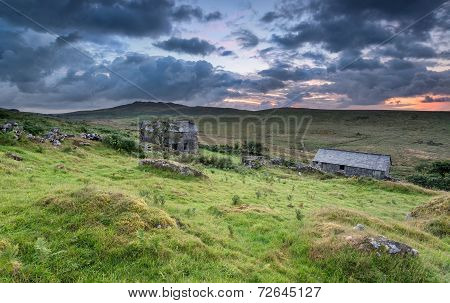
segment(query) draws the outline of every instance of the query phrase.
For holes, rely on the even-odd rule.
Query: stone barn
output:
[[[391,163],[391,157],[387,155],[359,152],[330,149],[319,149],[312,162],[312,166],[323,171],[333,173],[341,173],[347,176],[360,176],[371,177],[379,179],[389,178],[389,174]]]
[[[166,121],[157,120],[153,121],[144,121],[140,123],[140,141],[146,150],[150,144],[161,149],[169,150],[178,152],[195,153],[198,151],[198,129],[194,122],[190,120]]]

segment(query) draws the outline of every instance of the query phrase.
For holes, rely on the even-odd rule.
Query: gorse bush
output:
[[[203,154],[199,156],[198,155],[197,160],[198,162],[206,166],[208,166],[220,169],[231,169],[235,168],[235,166],[231,158],[227,157],[218,157],[215,155],[207,155]]]
[[[103,143],[113,149],[123,152],[131,153],[135,152],[139,152],[139,148],[137,142],[134,140],[130,138],[122,136],[118,134],[107,135],[103,140]]]
[[[43,134],[45,131],[44,126],[36,122],[28,120],[26,120],[23,125],[23,130],[27,133],[29,133],[36,136],[39,135]]]
[[[241,203],[241,199],[238,195],[234,195],[232,198],[232,205],[239,205]]]
[[[407,177],[407,180],[412,183],[428,188],[450,191],[450,161],[446,160],[447,161],[437,161],[429,163],[424,163],[416,166],[417,173]]]
[[[16,144],[15,135],[11,132],[9,132],[5,133],[0,131],[0,145],[10,146]]]

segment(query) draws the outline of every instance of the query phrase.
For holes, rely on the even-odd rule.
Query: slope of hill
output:
[[[200,141],[210,144],[233,144],[234,141],[249,140],[259,141],[278,153],[287,156],[293,153],[297,158],[301,157],[305,161],[311,160],[317,149],[323,147],[344,149],[393,155],[393,175],[402,178],[412,173],[415,166],[424,161],[450,159],[450,112],[371,111],[348,111],[318,110],[287,108],[275,109],[254,112],[205,107],[189,107],[180,105],[145,102],[137,102],[132,104],[97,111],[72,113],[58,116],[62,118],[85,120],[97,125],[107,125],[111,127],[136,131],[139,120],[164,116],[170,117],[191,116],[200,126]],[[296,127],[286,128],[283,133],[267,131],[269,121],[285,120],[292,116],[300,122],[303,117],[312,121],[304,131],[303,143],[296,141],[291,143],[289,139],[298,131]],[[244,129],[243,124],[231,127],[231,123],[247,120],[254,124],[254,129]],[[233,122],[224,122],[231,117]]]
[[[283,168],[269,167],[257,171],[244,169],[224,170],[193,163],[189,164],[206,173],[207,178],[184,177],[162,171],[141,169],[136,158],[113,150],[99,142],[90,142],[91,146],[81,145],[76,138],[64,141],[62,147],[22,140],[0,145],[0,280],[4,282],[259,282],[449,282],[449,237],[444,231],[449,200],[447,193],[426,190],[408,184],[299,174]],[[359,250],[356,242],[379,234],[411,246],[419,251],[419,257],[402,257]],[[92,126],[86,124],[13,113],[20,122],[37,119],[49,126],[61,127],[65,131],[76,132]],[[428,201],[433,205],[443,205],[422,218],[423,207],[415,211],[419,215],[405,220],[405,215]],[[358,223],[366,225],[363,231],[352,229]],[[22,162],[9,157],[10,152],[22,157]]]

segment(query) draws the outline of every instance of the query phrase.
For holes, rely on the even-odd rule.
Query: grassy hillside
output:
[[[256,171],[244,169],[222,170],[197,164],[191,164],[206,174],[207,178],[181,177],[172,173],[139,168],[137,158],[113,150],[101,143],[76,147],[72,138],[58,148],[25,140],[0,147],[0,282],[101,282],[105,281],[130,282],[375,282],[449,282],[450,246],[448,234],[448,193],[426,190],[407,184],[300,174],[286,169],[269,167]],[[345,239],[381,234],[416,248],[420,253],[418,258],[393,256],[360,251]],[[14,113],[15,117],[25,120],[43,119],[50,126],[60,126],[66,131],[76,131],[93,126]],[[11,152],[23,156],[23,161],[15,161],[6,155]],[[352,228],[358,223],[366,225],[365,231],[357,231]],[[415,217],[406,221],[405,215],[414,210]],[[102,127],[98,131],[115,131]]]
[[[392,172],[395,177],[403,178],[413,172],[415,166],[425,161],[450,159],[450,112],[416,112],[394,111],[341,111],[296,109],[288,108],[255,112],[203,107],[190,107],[173,104],[150,103],[139,102],[111,109],[88,112],[79,112],[60,116],[64,118],[86,120],[95,125],[104,125],[136,132],[138,121],[163,116],[177,117],[188,116],[199,122],[204,121],[201,117],[230,117],[242,119],[246,117],[258,117],[254,128],[244,132],[236,127],[232,128],[232,132],[228,132],[231,124],[223,122],[216,123],[217,129],[209,124],[217,122],[213,119],[208,119],[208,123],[199,123],[201,142],[208,143],[222,144],[249,139],[263,142],[278,154],[291,155],[291,149],[295,149],[295,157],[301,157],[305,161],[311,160],[318,148],[325,147],[386,154],[392,155],[394,167]],[[311,123],[304,136],[304,151],[298,150],[302,147],[298,140],[292,144],[288,139],[297,129],[291,128],[281,135],[263,131],[268,119],[277,117],[286,118],[291,116],[298,117],[311,117]]]

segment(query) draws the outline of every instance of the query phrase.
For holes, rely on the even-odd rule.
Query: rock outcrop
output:
[[[189,166],[173,161],[161,159],[144,159],[140,161],[140,165],[145,167],[146,166],[173,172],[183,176],[206,177],[203,173]]]
[[[403,243],[391,240],[383,236],[379,236],[375,237],[364,237],[358,244],[358,249],[366,251],[375,251],[378,253],[387,253],[391,255],[413,256],[417,256],[419,253],[417,250]]]
[[[20,156],[14,153],[11,153],[10,152],[6,153],[6,155],[7,157],[12,159],[16,161],[23,161],[23,157]]]
[[[265,162],[264,157],[260,156],[242,156],[241,161],[243,165],[249,168],[253,169],[257,169],[265,165]]]
[[[94,133],[83,133],[79,136],[81,136],[81,138],[93,141],[102,141],[102,137],[98,134]]]

